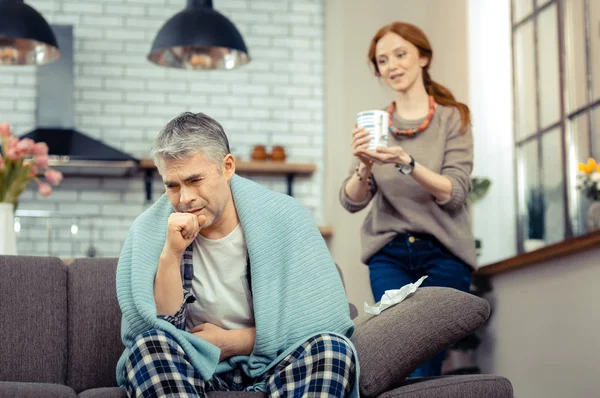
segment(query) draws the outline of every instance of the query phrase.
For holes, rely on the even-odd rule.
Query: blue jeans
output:
[[[379,302],[386,290],[398,289],[407,284],[416,282],[421,276],[428,275],[420,287],[432,286],[449,287],[468,292],[470,288],[472,269],[446,249],[432,235],[407,233],[398,235],[369,260],[370,283],[375,302]],[[408,377],[423,377],[440,376],[442,364],[445,357],[445,350],[424,363]]]

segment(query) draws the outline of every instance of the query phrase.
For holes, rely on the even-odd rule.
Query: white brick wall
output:
[[[253,58],[249,64],[233,71],[187,71],[164,69],[145,60],[153,39],[164,22],[186,5],[184,0],[28,0],[29,4],[43,14],[50,24],[74,24],[75,45],[75,126],[91,136],[139,157],[146,157],[153,138],[165,123],[182,111],[202,111],[218,119],[224,126],[234,153],[238,158],[247,159],[254,144],[285,145],[290,162],[311,162],[317,164],[317,173],[309,178],[296,178],[295,195],[309,210],[317,223],[322,223],[323,139],[324,134],[323,93],[323,24],[324,0],[214,0],[215,8],[231,19],[241,32]],[[100,256],[117,256],[131,220],[145,208],[143,175],[130,179],[100,178],[69,178],[62,183],[51,197],[42,200],[34,191],[34,186],[21,197],[20,210],[48,210],[53,218],[20,218],[19,249],[20,254],[49,254],[64,256],[83,256],[92,244]],[[35,128],[36,75],[34,67],[0,67],[0,120],[10,122],[19,136]],[[253,179],[274,190],[285,192],[285,177],[262,177]],[[154,185],[155,197],[161,193],[162,187],[158,178]],[[80,227],[76,236],[70,232],[73,223]]]

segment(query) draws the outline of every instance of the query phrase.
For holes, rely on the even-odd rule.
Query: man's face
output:
[[[213,163],[206,159],[202,152],[196,154],[180,160],[174,159],[159,159],[159,170],[164,183],[169,200],[176,212],[186,212],[206,216],[206,222],[200,227],[207,228],[218,222],[226,207],[232,199],[229,181],[235,172],[234,161],[232,155],[226,155],[222,161],[221,170]]]

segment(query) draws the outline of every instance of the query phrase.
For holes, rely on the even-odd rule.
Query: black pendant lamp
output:
[[[61,56],[54,33],[42,15],[21,0],[0,0],[0,65],[41,65],[55,61]]]
[[[187,0],[187,5],[185,9],[172,17],[162,26],[153,43],[148,59],[155,64],[168,67],[187,69],[232,69],[247,63],[251,60],[247,48],[241,35],[232,22],[222,14],[213,9],[212,0]]]

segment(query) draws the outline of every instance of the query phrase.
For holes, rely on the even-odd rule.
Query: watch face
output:
[[[408,174],[412,172],[413,166],[409,164],[402,164],[400,167],[400,171],[405,174]]]

